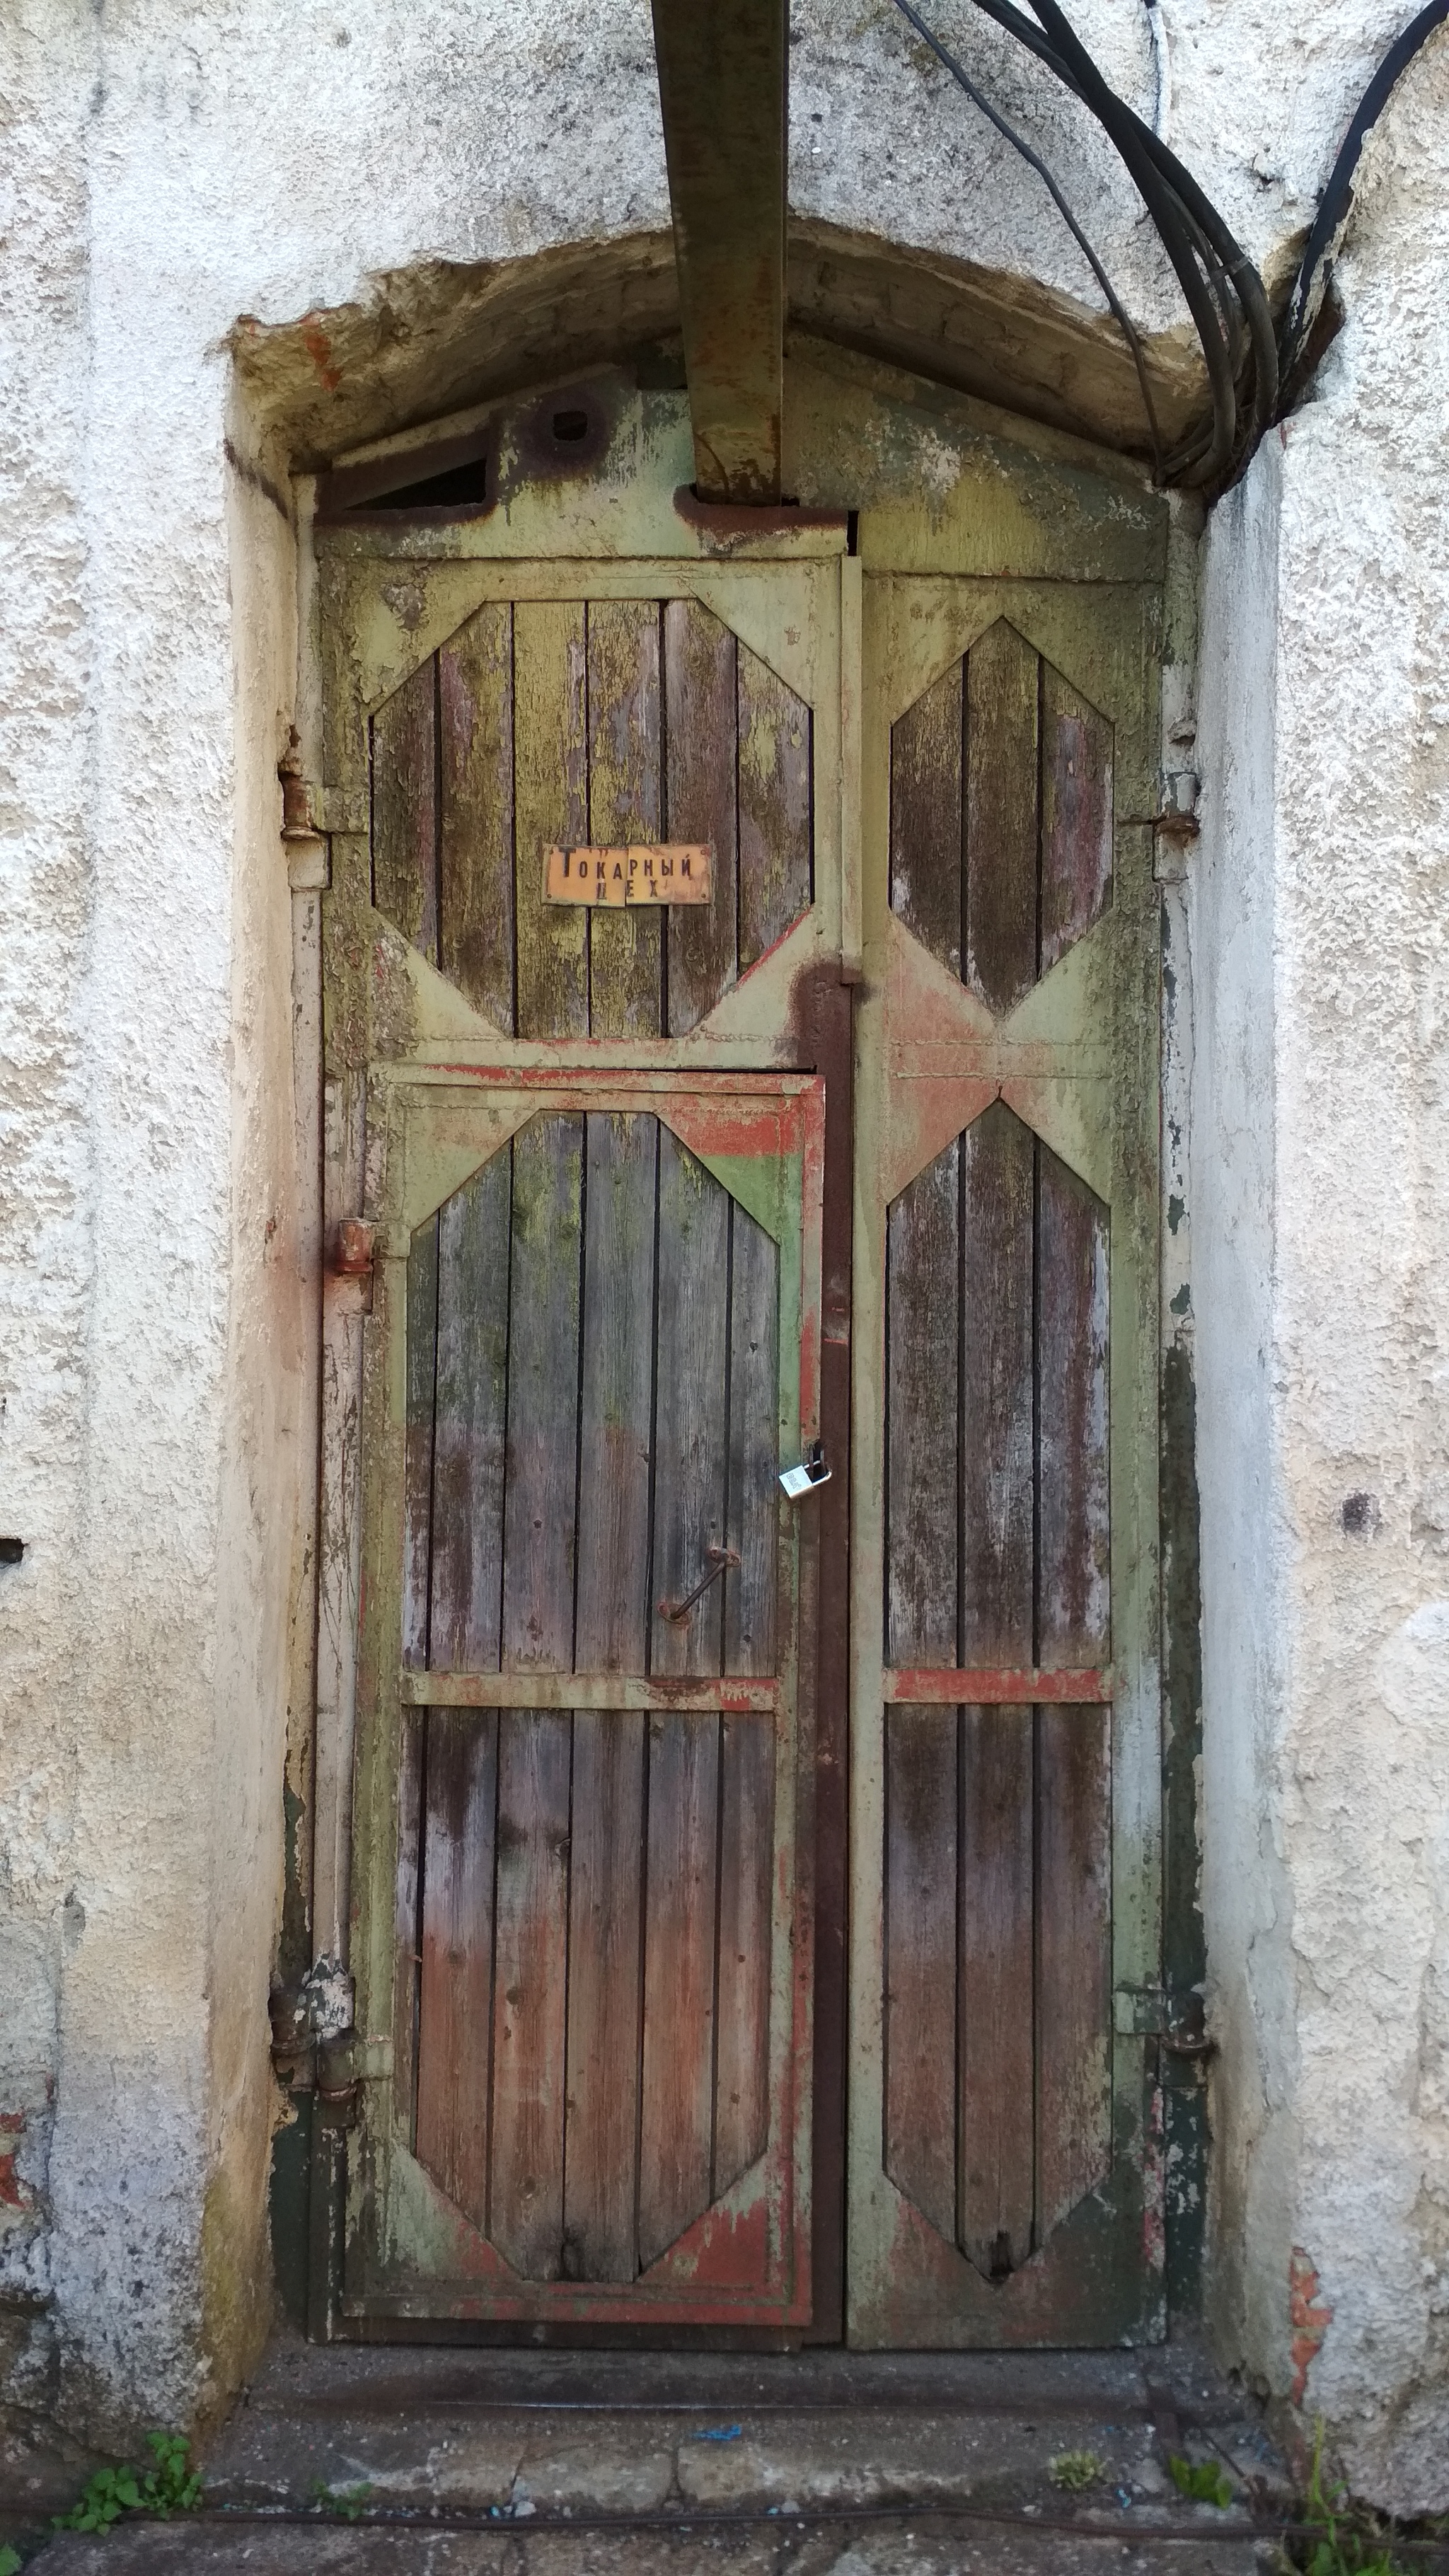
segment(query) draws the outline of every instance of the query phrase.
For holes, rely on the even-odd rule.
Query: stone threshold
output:
[[[846,2576],[998,2570],[1000,2576],[1084,2576],[1140,2570],[1179,2576],[1255,2576],[1270,2566],[1291,2491],[1256,2406],[1183,2342],[1144,2353],[998,2355],[728,2354],[339,2346],[319,2349],[282,2335],[205,2457],[207,2512],[165,2525],[124,2524],[100,2541],[63,2534],[33,2562],[45,2576],[130,2576],[141,2569],[255,2576],[342,2568],[369,2576],[635,2576],[694,2568]],[[1183,2502],[1169,2475],[1172,2456],[1218,2462],[1234,2490],[1229,2510]],[[1053,2460],[1090,2451],[1103,2469],[1076,2493],[1053,2480]]]

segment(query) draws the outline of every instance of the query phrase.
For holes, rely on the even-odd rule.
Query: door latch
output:
[[[660,1616],[670,1623],[681,1623],[707,1589],[727,1571],[740,1566],[741,1558],[738,1550],[712,1545],[705,1550],[710,1566],[694,1588],[682,1599],[677,1602],[661,1599],[657,1605]]]
[[[1216,2043],[1206,2034],[1204,1997],[1194,1991],[1172,1994],[1157,1986],[1135,1988],[1119,1987],[1114,1992],[1114,2024],[1118,2035],[1155,2038],[1169,2056],[1202,2061],[1215,2053]]]
[[[824,1456],[823,1442],[817,1439],[810,1446],[803,1461],[781,1472],[779,1482],[788,1500],[795,1504],[830,1479],[831,1470]]]

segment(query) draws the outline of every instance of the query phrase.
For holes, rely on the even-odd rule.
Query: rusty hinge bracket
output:
[[[1204,2000],[1196,1991],[1174,1994],[1158,1986],[1118,1987],[1114,1993],[1114,2028],[1119,2035],[1155,2038],[1170,2056],[1203,2060],[1215,2053],[1216,2043],[1206,2034]]]
[[[394,2071],[391,2039],[362,2035],[354,2026],[354,1982],[336,1958],[322,1957],[296,1986],[274,1988],[269,1999],[273,2065],[280,2083],[291,2092],[314,2092],[333,2125],[346,2125],[355,2110],[358,2087],[364,2082],[386,2080]]]
[[[298,731],[293,726],[276,772],[282,789],[281,837],[287,856],[289,885],[293,893],[324,890],[331,880],[327,841],[314,816],[315,792],[303,774]]]

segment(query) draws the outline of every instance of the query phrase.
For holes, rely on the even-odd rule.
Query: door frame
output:
[[[549,593],[565,566],[605,594],[629,595],[637,559],[706,598],[713,574],[829,564],[838,599],[839,765],[826,823],[838,847],[840,900],[832,939],[815,934],[757,988],[760,1023],[747,1011],[724,1043],[682,1041],[664,1060],[733,1067],[818,1069],[828,1077],[821,1421],[837,1472],[821,1502],[816,2035],[815,2321],[805,2339],[837,2342],[843,2331],[843,2153],[831,2169],[831,2121],[844,2125],[846,1695],[845,1563],[852,1272],[852,1006],[861,977],[861,573],[895,571],[1125,584],[1167,597],[1163,726],[1191,730],[1193,531],[1120,460],[880,365],[802,345],[792,398],[800,453],[831,458],[823,483],[862,501],[858,523],[818,512],[745,528],[668,508],[670,436],[687,486],[687,412],[660,431],[665,405],[651,396],[649,437],[611,389],[621,435],[598,470],[616,479],[606,511],[588,488],[523,495],[494,519],[443,524],[406,515],[313,533],[317,484],[299,477],[302,626],[300,702],[307,828],[291,828],[300,1171],[325,1173],[315,1225],[321,1308],[315,1690],[298,1687],[289,1721],[286,1959],[340,1969],[346,1945],[359,1522],[354,1502],[363,1328],[372,1283],[346,1256],[339,1229],[365,1205],[364,1080],[322,1081],[322,889],[357,892],[368,818],[345,710],[361,708],[359,636],[376,695],[379,652],[396,670],[419,595],[442,580],[511,582],[525,557]],[[1164,1642],[1170,1706],[1167,1949],[1190,1968],[1200,1952],[1191,1752],[1199,1722],[1190,1668],[1196,1582],[1182,1576]],[[308,2206],[308,2326],[317,2337],[337,2331],[347,2112],[298,2087],[288,2169]],[[1182,1189],[1190,1025],[1183,928],[1184,843],[1158,848],[1164,929],[1177,961],[1163,1006],[1164,1193]],[[441,981],[392,954],[378,957],[389,991],[405,993],[425,1065],[481,1062],[477,1018],[461,1019]],[[1168,2208],[1170,2273],[1175,2204],[1184,2238],[1200,2239],[1203,2090],[1197,2065],[1166,2061],[1168,2144],[1176,2103],[1191,2164]],[[1186,1227],[1162,1229],[1161,1347],[1190,1366]],[[1191,1483],[1191,1457],[1175,1453],[1163,1480],[1169,1537],[1185,1565],[1193,1534],[1178,1504]],[[386,578],[400,609],[343,633],[364,590]],[[536,1056],[552,1064],[608,1061],[608,1049],[546,1046]],[[961,479],[944,503],[938,465],[943,437],[957,444]],[[862,475],[846,414],[864,423],[873,484]],[[1155,778],[1139,816],[1149,826],[1158,801]],[[894,445],[886,456],[876,418],[889,418]],[[298,1618],[310,1632],[305,1572]],[[1163,741],[1162,769],[1184,763]]]

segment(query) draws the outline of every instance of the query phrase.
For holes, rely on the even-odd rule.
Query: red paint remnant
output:
[[[303,344],[312,360],[323,386],[329,393],[336,390],[341,380],[341,370],[334,362],[332,350],[318,314],[314,311],[303,317],[300,327]]]
[[[335,1275],[348,1278],[369,1277],[373,1272],[375,1245],[375,1228],[371,1222],[350,1218],[342,1220],[339,1226],[334,1266]]]
[[[1110,1703],[1115,1690],[1111,1670],[1095,1669],[1048,1670],[1019,1667],[999,1668],[904,1668],[889,1670],[884,1674],[884,1698],[891,1705],[1065,1705]]]
[[[1295,2407],[1304,2404],[1309,2370],[1322,2345],[1335,2312],[1331,2304],[1319,2303],[1320,2289],[1319,2276],[1305,2249],[1295,2245],[1291,2252],[1289,2270],[1289,2297],[1291,2334],[1290,2353],[1294,2368],[1291,2396]]]
[[[30,2206],[30,2195],[14,2171],[18,2146],[0,2151],[0,2206],[22,2210]],[[25,2114],[16,2112],[0,2113],[0,2136],[19,2138],[25,2127]]]
[[[685,2282],[703,2288],[755,2293],[762,2296],[779,2287],[772,2279],[767,2206],[762,2193],[743,2209],[713,2207],[698,2220],[641,2276],[644,2283]]]

